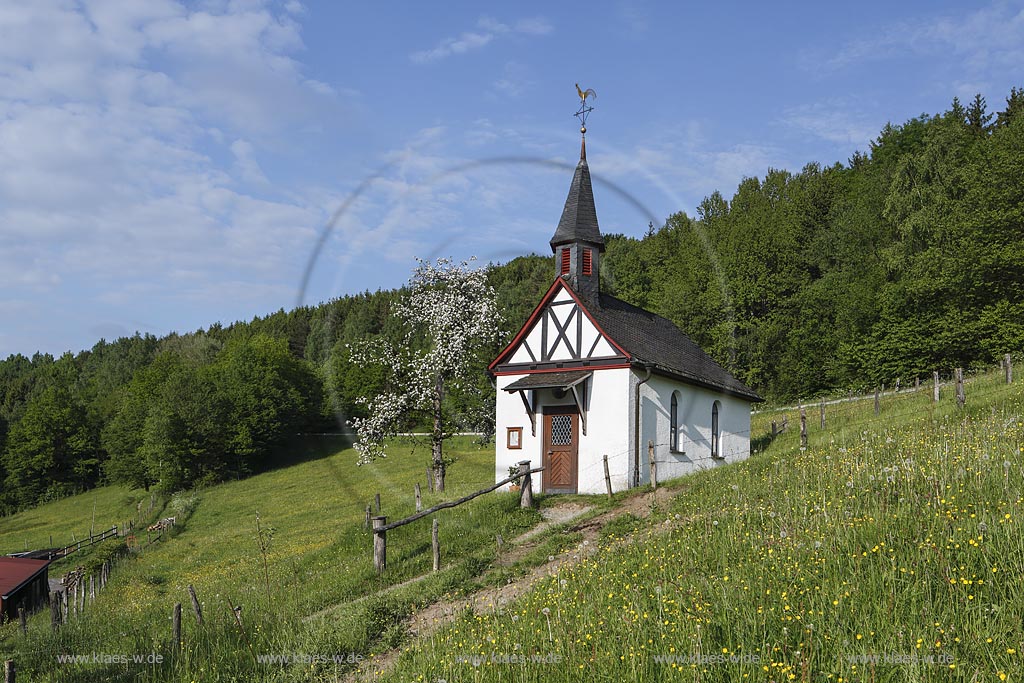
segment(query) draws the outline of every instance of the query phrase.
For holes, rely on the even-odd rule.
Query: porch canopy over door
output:
[[[571,394],[577,408],[583,435],[587,432],[586,410],[584,404],[585,392],[582,391],[586,381],[593,373],[589,370],[574,370],[572,371],[548,372],[530,374],[513,382],[503,389],[509,393],[518,392],[531,421],[532,433],[536,437],[536,417],[537,407],[532,397],[525,392],[543,389],[550,389],[561,390]]]

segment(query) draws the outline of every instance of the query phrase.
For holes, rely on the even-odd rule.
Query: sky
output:
[[[988,2],[754,2],[434,3],[237,0],[0,0],[0,355],[75,352],[124,335],[189,331],[407,282],[417,257],[504,262],[524,253],[547,253],[579,152],[576,83],[598,92],[588,125],[587,150],[602,232],[639,236],[678,210],[694,215],[701,199],[717,189],[729,198],[742,178],[763,176],[771,167],[799,171],[807,162],[845,163],[855,151],[866,151],[883,125],[946,110],[955,95],[968,102],[979,91],[997,111],[1012,87],[1024,86],[1024,0]]]

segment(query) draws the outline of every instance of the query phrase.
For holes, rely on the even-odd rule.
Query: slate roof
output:
[[[560,388],[567,389],[590,377],[594,373],[589,370],[573,370],[575,371],[551,372],[531,374],[519,379],[505,387],[504,390],[510,392],[526,389]]]
[[[603,330],[629,354],[634,362],[651,365],[653,371],[757,402],[764,401],[761,397],[719,365],[691,339],[673,323],[667,319],[606,294],[601,294],[599,306],[590,306],[588,310]]]
[[[582,151],[580,160],[576,168],[560,220],[550,243],[553,252],[560,245],[575,242],[584,242],[595,245],[602,253],[605,249],[605,244],[599,228],[589,168],[585,156]]]

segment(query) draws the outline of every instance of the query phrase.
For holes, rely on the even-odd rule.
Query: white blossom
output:
[[[391,390],[374,397],[362,397],[361,403],[367,407],[368,418],[352,418],[351,423],[357,434],[356,448],[360,464],[385,456],[384,440],[396,432],[403,419],[413,410],[431,411],[439,383],[444,388],[460,388],[471,382],[479,352],[497,342],[501,337],[503,320],[497,308],[495,291],[487,282],[487,268],[471,266],[474,259],[456,264],[450,259],[440,258],[436,263],[419,259],[408,285],[408,294],[394,307],[393,314],[403,321],[406,328],[405,343],[398,350],[385,342],[375,340],[352,345],[349,349],[352,361],[365,365],[376,364],[390,369],[393,381]]]

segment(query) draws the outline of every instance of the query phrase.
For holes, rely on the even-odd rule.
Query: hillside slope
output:
[[[519,511],[515,495],[493,493],[440,515],[444,570],[430,573],[429,521],[389,532],[389,570],[379,578],[372,569],[369,534],[361,528],[366,505],[378,490],[390,520],[413,512],[412,485],[423,478],[425,458],[397,445],[388,461],[357,469],[348,450],[178,498],[175,506],[183,521],[168,538],[117,565],[111,586],[77,619],[52,633],[48,613],[31,618],[27,638],[11,624],[0,627],[0,658],[13,658],[28,681],[332,681],[361,667],[390,681],[798,680],[998,680],[1022,670],[1024,539],[1018,527],[1024,493],[1024,382],[1007,386],[992,373],[969,382],[967,409],[957,408],[949,391],[934,405],[927,389],[883,397],[877,416],[869,399],[828,406],[825,430],[810,410],[808,450],[799,450],[798,411],[785,411],[790,429],[771,442],[770,423],[782,423],[782,411],[756,414],[752,426],[760,451],[747,461],[670,482],[656,499],[641,491],[604,498],[549,497],[541,507],[586,504],[593,513],[499,553],[495,536],[512,539],[541,520],[537,511]],[[491,482],[494,452],[462,442],[452,472],[449,499]],[[57,664],[55,655],[94,653],[160,654],[161,664],[97,663]],[[170,642],[169,616],[175,602],[186,604],[180,649]],[[186,586],[196,587],[205,616],[200,627],[189,612]],[[257,510],[263,530],[272,529],[264,566],[256,529]],[[242,605],[240,626],[230,608]],[[425,505],[441,499],[424,491]]]
[[[499,609],[466,614],[448,627],[412,643],[382,680],[513,681],[836,681],[1015,680],[1024,667],[1024,605],[1019,598],[1024,582],[1024,536],[1019,528],[1024,500],[1024,382],[1006,386],[993,374],[969,384],[967,409],[957,409],[951,395],[932,405],[929,390],[888,397],[875,416],[871,400],[830,407],[826,429],[811,425],[809,449],[798,450],[798,412],[788,414],[789,432],[744,463],[698,474],[678,483],[679,493],[624,544],[613,534],[594,552],[551,576],[538,577],[531,592]],[[782,415],[766,412],[755,419],[754,433],[765,433]]]
[[[486,567],[495,555],[495,534],[510,538],[540,520],[536,511],[518,509],[518,496],[497,492],[445,513],[440,526],[443,571],[431,575],[430,519],[388,533],[388,571],[378,578],[372,566],[372,535],[363,529],[365,510],[379,491],[383,513],[393,521],[414,512],[414,483],[422,483],[424,506],[453,498],[493,483],[493,452],[462,439],[448,453],[457,460],[451,467],[448,492],[432,495],[423,483],[429,454],[405,442],[392,445],[388,460],[357,468],[354,451],[334,446],[334,453],[249,478],[174,497],[162,514],[178,516],[178,523],[167,538],[116,564],[110,585],[81,616],[52,633],[48,613],[31,618],[27,638],[16,631],[16,624],[0,625],[0,659],[13,658],[26,680],[59,681],[136,680],[253,680],[277,678],[281,671],[253,660],[252,653],[339,652],[365,653],[385,638],[413,602],[429,600],[453,590]],[[175,603],[189,604],[187,585],[195,586],[205,615],[202,628],[186,613],[181,657],[174,656],[168,619]],[[54,658],[60,654],[88,655],[92,653],[161,654],[165,662],[158,666],[91,663],[59,666]],[[421,575],[426,577],[408,591],[346,609],[348,603]],[[102,490],[77,497],[82,524],[88,525],[90,495],[104,495]],[[73,556],[53,567],[50,576],[57,576],[86,558]],[[334,607],[336,619],[308,622],[305,616]],[[239,632],[230,607],[241,605],[244,631]],[[266,569],[257,533],[257,513],[266,545]],[[49,505],[22,515],[48,514]],[[16,527],[21,514],[8,519]],[[145,530],[136,539],[146,543]]]

